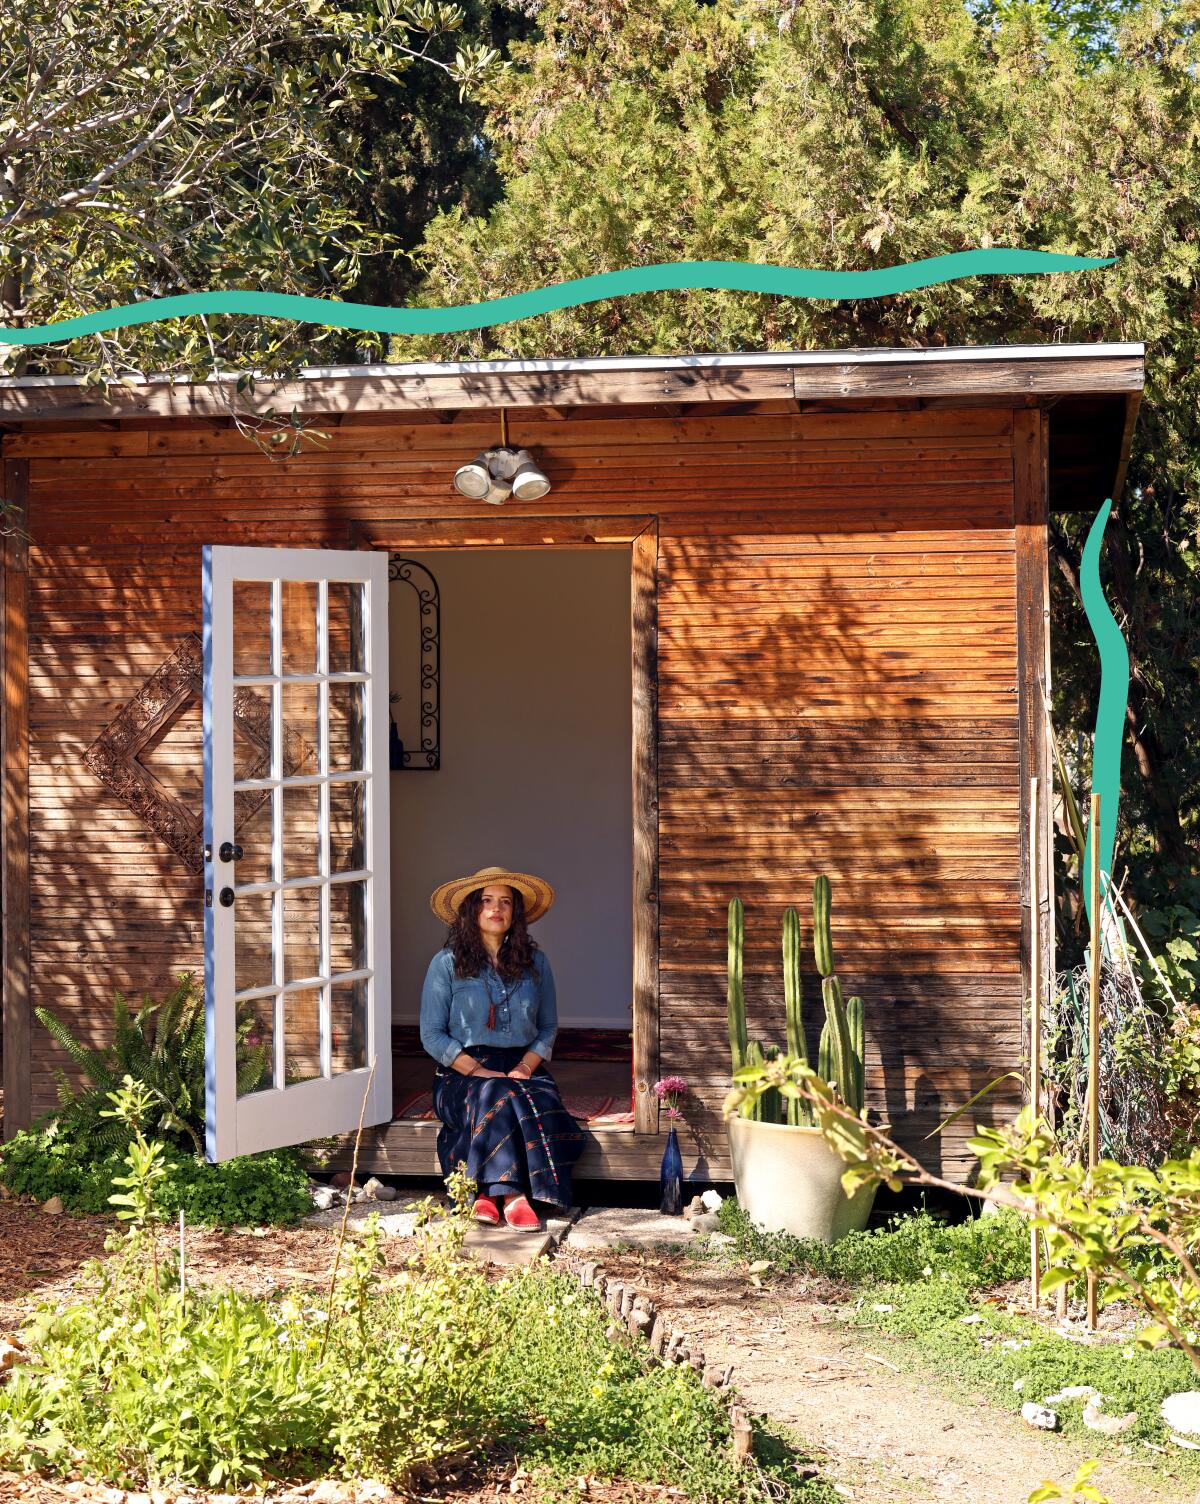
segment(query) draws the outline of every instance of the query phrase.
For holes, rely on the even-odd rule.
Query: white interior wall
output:
[[[528,550],[404,552],[428,567],[438,584],[441,604],[441,769],[393,772],[391,778],[394,1018],[415,1023],[427,962],[444,940],[446,930],[429,909],[429,893],[442,882],[497,863],[543,876],[556,890],[555,906],[531,931],[555,969],[561,1024],[631,1029],[632,891],[630,555],[626,549]],[[406,697],[393,711],[402,736],[415,742],[416,728],[409,709],[416,686],[416,598],[411,586],[398,581],[390,587],[391,686]]]

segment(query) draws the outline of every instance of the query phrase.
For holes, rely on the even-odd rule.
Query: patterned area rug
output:
[[[565,1109],[575,1118],[582,1121],[590,1121],[604,1116],[608,1122],[624,1121],[624,1115],[611,1113],[614,1096],[597,1094],[592,1095],[567,1093],[563,1098]],[[436,1120],[432,1104],[432,1090],[425,1089],[412,1094],[394,1110],[393,1120]]]

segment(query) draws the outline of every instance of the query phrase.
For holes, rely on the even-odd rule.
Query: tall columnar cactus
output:
[[[817,1068],[819,1076],[836,1087],[843,1101],[855,1112],[861,1112],[865,1101],[864,1056],[864,1005],[861,996],[843,1000],[841,985],[835,972],[831,927],[831,888],[828,878],[821,874],[814,883],[814,955],[821,982],[826,1017],[819,1044]],[[778,1055],[776,1047],[748,1040],[743,976],[744,956],[744,908],[736,897],[729,903],[727,1013],[732,1066],[735,1073],[745,1065],[757,1065]],[[800,923],[795,908],[788,907],[783,918],[783,971],[787,1053],[809,1063],[804,1033],[800,960]],[[792,1126],[813,1124],[813,1112],[807,1101],[788,1099],[785,1114],[781,1094],[773,1089],[739,1109],[743,1116],[774,1122],[785,1119]]]
[[[855,1110],[860,1112],[865,1104],[865,1011],[863,999],[859,996],[853,996],[846,1002],[846,1009],[852,1055],[855,1067],[856,1105]]]
[[[808,1059],[803,1023],[802,988],[800,961],[801,939],[799,918],[795,909],[791,906],[784,913],[782,942],[787,1054],[800,1058],[807,1065]],[[797,1098],[788,1098],[786,1120],[791,1126],[812,1125],[812,1115],[809,1103]]]
[[[831,932],[831,887],[827,877],[821,874],[814,882],[813,910],[814,914],[814,955],[818,971],[823,979],[832,976],[835,968]]]
[[[747,1063],[747,1046],[748,1042],[743,980],[744,914],[742,900],[735,898],[730,901],[728,910],[727,1011],[732,1068],[735,1073]]]

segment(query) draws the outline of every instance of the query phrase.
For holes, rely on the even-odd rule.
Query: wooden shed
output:
[[[114,992],[162,994],[181,970],[208,971],[220,1155],[354,1127],[369,1056],[377,1061],[363,1159],[374,1172],[435,1173],[434,1134],[415,1019],[419,977],[442,935],[425,902],[434,884],[496,862],[543,873],[560,895],[538,932],[559,977],[560,1042],[552,1065],[591,1133],[581,1174],[653,1178],[663,1148],[652,1082],[669,1071],[689,1081],[684,1166],[698,1180],[729,1178],[720,1107],[729,1072],[725,1015],[726,903],[745,900],[751,1033],[782,1040],[781,912],[796,903],[810,940],[812,878],[830,875],[839,974],[867,1003],[868,1095],[923,1160],[955,1177],[968,1172],[967,1123],[926,1142],[937,1121],[994,1077],[1020,1066],[1028,968],[1029,778],[1050,785],[1047,509],[1094,509],[1120,489],[1144,376],[1139,344],[724,354],[320,369],[253,395],[255,406],[298,415],[323,437],[286,462],[266,457],[231,421],[228,388],[152,380],[97,392],[65,378],[0,382],[4,495],[20,526],[6,538],[3,577],[3,1066],[6,1133],[51,1108],[63,1056],[31,1011],[45,1005],[85,1038],[105,1040]],[[490,505],[454,490],[455,470],[502,439],[502,426],[552,483],[541,500]],[[275,1072],[237,1101],[230,1081],[236,1009],[257,1018]],[[980,1104],[981,1120],[1004,1118],[1020,1096],[1009,1088]],[[1038,894],[1047,971],[1053,964],[1049,895]],[[815,1031],[820,997],[810,968],[805,987]],[[1049,869],[1050,826],[1043,818],[1041,872]]]

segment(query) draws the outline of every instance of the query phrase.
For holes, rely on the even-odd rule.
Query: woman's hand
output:
[[[478,1079],[499,1079],[504,1078],[505,1073],[480,1066],[479,1068],[469,1073],[469,1078]]]
[[[533,1072],[529,1069],[520,1063],[511,1069],[507,1074],[510,1079],[521,1080],[529,1080]]]

